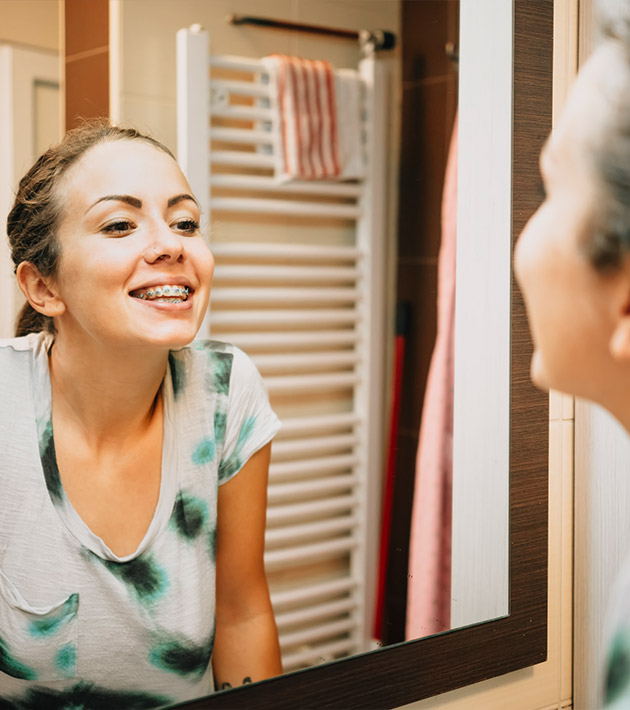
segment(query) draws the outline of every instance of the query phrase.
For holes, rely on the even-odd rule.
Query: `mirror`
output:
[[[510,614],[505,618],[399,645],[221,694],[192,704],[187,707],[294,707],[296,696],[316,707],[365,707],[367,703],[388,708],[544,660],[546,639],[546,449],[547,423],[545,398],[532,390],[528,380],[529,344],[524,315],[517,291],[513,287],[511,307],[511,340],[509,464],[510,470]],[[544,4],[518,1],[514,13],[514,106],[512,180],[514,196],[511,213],[513,235],[517,235],[536,202],[537,150],[550,125],[551,39],[552,1]],[[132,87],[111,95],[125,98],[127,112],[140,105]],[[148,126],[161,109],[159,100],[144,106]],[[197,17],[177,17],[177,27],[196,21]],[[482,614],[463,624],[489,619],[501,614]],[[111,2],[112,18],[121,10],[121,3]],[[158,3],[165,12],[174,13],[173,5]],[[158,86],[164,77],[157,71],[153,78]],[[532,74],[538,78],[534,87],[526,81]]]
[[[530,344],[524,309],[517,288],[512,283],[510,303],[509,469],[510,499],[509,615],[503,618],[406,643],[257,684],[185,705],[190,708],[235,707],[292,708],[299,697],[301,703],[313,707],[395,707],[543,661],[546,657],[547,468],[548,413],[546,396],[534,390],[529,380]],[[509,226],[514,240],[537,205],[538,153],[551,125],[551,89],[553,4],[519,1],[514,4],[512,57],[513,87],[512,116],[511,205]]]

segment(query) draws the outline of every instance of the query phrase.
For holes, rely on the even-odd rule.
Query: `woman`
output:
[[[598,48],[580,72],[563,115],[542,152],[540,163],[546,197],[519,239],[515,257],[516,274],[524,295],[534,342],[531,378],[543,389],[553,388],[595,401],[605,407],[630,431],[630,2],[619,3],[619,15],[607,23],[607,40]],[[621,581],[616,596],[621,602],[611,611],[611,626],[602,707],[630,708],[630,585]]]
[[[270,442],[279,427],[254,366],[241,351],[224,343],[193,342],[207,308],[214,262],[199,229],[199,206],[171,153],[158,142],[135,131],[98,122],[69,132],[61,144],[48,150],[22,179],[7,226],[18,283],[28,302],[19,319],[16,339],[0,341],[0,431],[2,504],[0,508],[0,708],[153,708],[205,695],[213,691],[281,673],[277,634],[262,561]]]

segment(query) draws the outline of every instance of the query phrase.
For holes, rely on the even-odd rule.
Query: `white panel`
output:
[[[314,457],[301,461],[294,461],[280,462],[272,461],[270,468],[270,478],[273,483],[279,482],[290,477],[294,478],[302,476],[306,474],[313,474],[345,470],[360,464],[360,458],[356,455],[341,455],[343,456]]]
[[[321,203],[309,202],[301,202],[294,200],[280,200],[249,198],[213,198],[211,205],[212,209],[219,211],[231,211],[243,213],[290,215],[321,218],[323,216],[341,219],[358,219],[362,212],[360,208],[352,205],[329,204],[323,207]],[[229,153],[231,164],[245,165],[249,167],[257,167],[275,164],[275,159],[244,152]],[[224,157],[223,161],[217,158],[218,153],[213,152],[212,157],[215,162],[229,162],[225,158],[229,152],[220,153]]]
[[[242,175],[220,175],[211,175],[210,180],[212,186],[234,188],[245,190],[270,191],[290,193],[312,194],[342,197],[356,197],[360,196],[362,189],[358,184],[334,183],[324,181],[318,182],[304,182],[296,181],[285,183],[279,183],[274,178],[262,176]],[[214,136],[218,138],[222,135],[215,128]]]
[[[274,608],[282,610],[283,607],[294,605],[299,602],[316,601],[323,598],[332,597],[341,594],[351,592],[356,586],[356,582],[345,577],[338,579],[315,585],[277,592],[273,597],[273,602]]]
[[[336,556],[343,553],[349,553],[362,546],[362,542],[354,536],[335,539],[329,541],[298,545],[288,549],[272,550],[267,550],[264,557],[265,561],[265,567],[268,572],[278,568],[289,568],[329,557]],[[356,630],[357,623],[355,619],[352,623]],[[283,640],[281,637],[281,645]]]
[[[458,192],[454,428],[452,599],[452,627],[459,627],[508,614],[508,554],[510,315],[511,237],[512,3],[501,0],[463,0],[460,7],[460,44]]]
[[[177,155],[178,161],[194,193],[200,202],[204,215],[207,220],[207,206],[206,201],[209,197],[208,176],[207,164],[203,157],[207,154],[209,143],[209,124],[207,111],[209,90],[207,61],[208,53],[208,36],[198,25],[188,29],[179,30],[177,34],[177,104],[178,108],[177,131]]]
[[[217,256],[228,257],[246,257],[250,259],[263,260],[267,261],[281,258],[288,261],[349,261],[353,262],[360,259],[361,251],[354,247],[294,244],[288,249],[286,244],[260,243],[253,243],[242,242],[238,243],[217,243],[212,246],[213,253]],[[226,178],[223,174],[221,177]]]
[[[580,707],[596,707],[600,700],[596,669],[604,668],[606,636],[604,630],[611,593],[618,573],[630,550],[630,478],[628,474],[630,458],[630,439],[619,423],[609,414],[597,406],[577,401],[575,416],[575,549],[580,552],[575,557],[574,619],[575,669],[575,695],[580,701]]]
[[[314,605],[305,610],[301,609],[295,611],[280,613],[276,613],[276,621],[279,629],[300,623],[306,623],[314,621],[318,621],[326,617],[347,613],[353,611],[356,607],[356,602],[348,598],[342,600],[323,604]]]
[[[303,518],[307,516],[325,516],[356,507],[359,500],[356,495],[343,495],[341,496],[293,504],[286,504],[276,507],[270,507],[267,516],[267,522],[270,526],[275,524],[297,519]]]

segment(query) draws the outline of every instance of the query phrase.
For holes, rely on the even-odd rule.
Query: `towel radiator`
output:
[[[178,159],[203,209],[216,265],[210,308],[203,335],[234,343],[248,353],[260,370],[283,426],[272,447],[265,561],[279,632],[285,672],[371,649],[376,576],[383,460],[385,335],[387,110],[385,66],[373,57],[362,59],[358,70],[364,85],[363,125],[368,177],[360,182],[294,182],[279,184],[274,177],[274,153],[280,145],[275,84],[259,59],[210,55],[208,34],[197,26],[177,32]]]

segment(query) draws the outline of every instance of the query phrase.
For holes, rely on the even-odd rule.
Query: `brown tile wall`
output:
[[[65,22],[65,74],[66,130],[77,125],[82,118],[91,118],[109,115],[109,0],[64,0]]]
[[[437,270],[441,229],[441,202],[447,155],[457,104],[457,70],[446,54],[445,45],[449,41],[458,46],[459,0],[403,0],[402,17],[402,135],[399,193],[399,219],[397,281],[397,302],[409,304],[411,325],[406,343],[395,474],[394,511],[390,541],[383,642],[394,643],[404,640],[410,523],[415,477],[415,460],[426,380],[436,335],[437,315]]]

